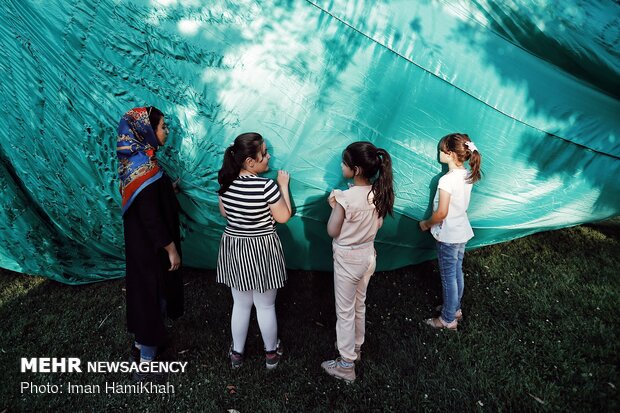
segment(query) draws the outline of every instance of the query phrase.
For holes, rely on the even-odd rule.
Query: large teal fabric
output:
[[[324,226],[330,211],[325,198],[332,188],[345,186],[339,167],[341,150],[354,140],[370,140],[393,155],[397,196],[394,217],[387,219],[377,241],[378,269],[392,269],[435,257],[432,237],[418,230],[418,221],[427,216],[441,167],[437,160],[437,141],[445,134],[456,131],[469,133],[483,155],[483,179],[474,189],[469,215],[476,235],[469,245],[472,249],[541,231],[594,221],[620,214],[620,5],[608,0],[409,1],[351,0],[312,1],[100,0],[4,0],[0,13],[0,203],[0,267],[75,284],[110,279],[124,274],[122,225],[116,168],[116,128],[121,115],[130,108],[151,103],[166,113],[171,129],[170,140],[158,157],[172,178],[180,177],[184,265],[213,269],[224,222],[217,211],[217,174],[224,148],[241,132],[257,131],[265,136],[272,153],[272,169],[289,169],[295,216],[279,228],[289,268],[331,270],[331,245]]]

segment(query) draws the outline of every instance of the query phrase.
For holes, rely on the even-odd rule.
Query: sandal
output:
[[[447,329],[453,331],[457,331],[458,322],[456,319],[452,322],[451,323],[447,323],[440,317],[436,317],[438,318],[431,318],[424,320],[424,323],[436,329]]]
[[[463,317],[462,310],[460,309],[455,312],[455,319],[458,321],[462,321]],[[441,313],[442,309],[442,305],[440,305],[435,308],[435,310],[440,313]]]

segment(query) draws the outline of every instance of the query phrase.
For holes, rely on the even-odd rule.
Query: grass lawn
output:
[[[246,347],[247,363],[238,371],[231,371],[225,355],[230,342],[229,319],[232,301],[227,288],[214,282],[214,271],[186,270],[186,315],[172,327],[173,342],[167,353],[172,358],[188,362],[188,372],[168,376],[175,394],[113,394],[105,392],[105,382],[129,383],[128,374],[62,373],[20,373],[20,357],[80,357],[83,366],[89,361],[119,361],[127,359],[130,337],[125,331],[124,282],[120,280],[85,286],[65,286],[48,280],[2,271],[0,275],[0,412],[27,411],[187,411],[382,411],[538,411],[619,412],[620,256],[620,219],[545,233],[469,252],[465,259],[466,287],[460,332],[434,331],[421,323],[441,301],[440,284],[436,263],[430,262],[394,271],[376,273],[369,286],[367,302],[367,334],[357,381],[350,386],[324,375],[319,362],[334,356],[335,320],[331,273],[290,271],[288,285],[280,291],[277,302],[281,337],[288,353],[275,371],[266,373],[259,330],[253,317]],[[20,391],[21,382],[58,385],[63,394],[33,394]],[[101,394],[66,394],[67,382],[101,386]]]

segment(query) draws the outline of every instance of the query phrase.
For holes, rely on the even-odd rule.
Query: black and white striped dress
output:
[[[228,220],[228,224],[222,236],[218,255],[217,270],[217,281],[240,291],[256,290],[262,292],[271,289],[282,287],[287,277],[283,252],[280,240],[275,230],[275,221],[268,206],[278,201],[281,196],[279,188],[273,180],[253,175],[237,177],[221,198]]]

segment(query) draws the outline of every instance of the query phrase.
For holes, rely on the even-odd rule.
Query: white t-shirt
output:
[[[438,241],[446,243],[462,243],[466,242],[474,236],[474,234],[467,216],[467,209],[469,205],[471,192],[473,184],[466,182],[470,172],[466,169],[453,169],[440,178],[436,194],[434,200],[434,211],[438,209],[440,189],[450,193],[450,200],[448,213],[445,219],[440,223],[432,226],[430,231],[434,238]]]

